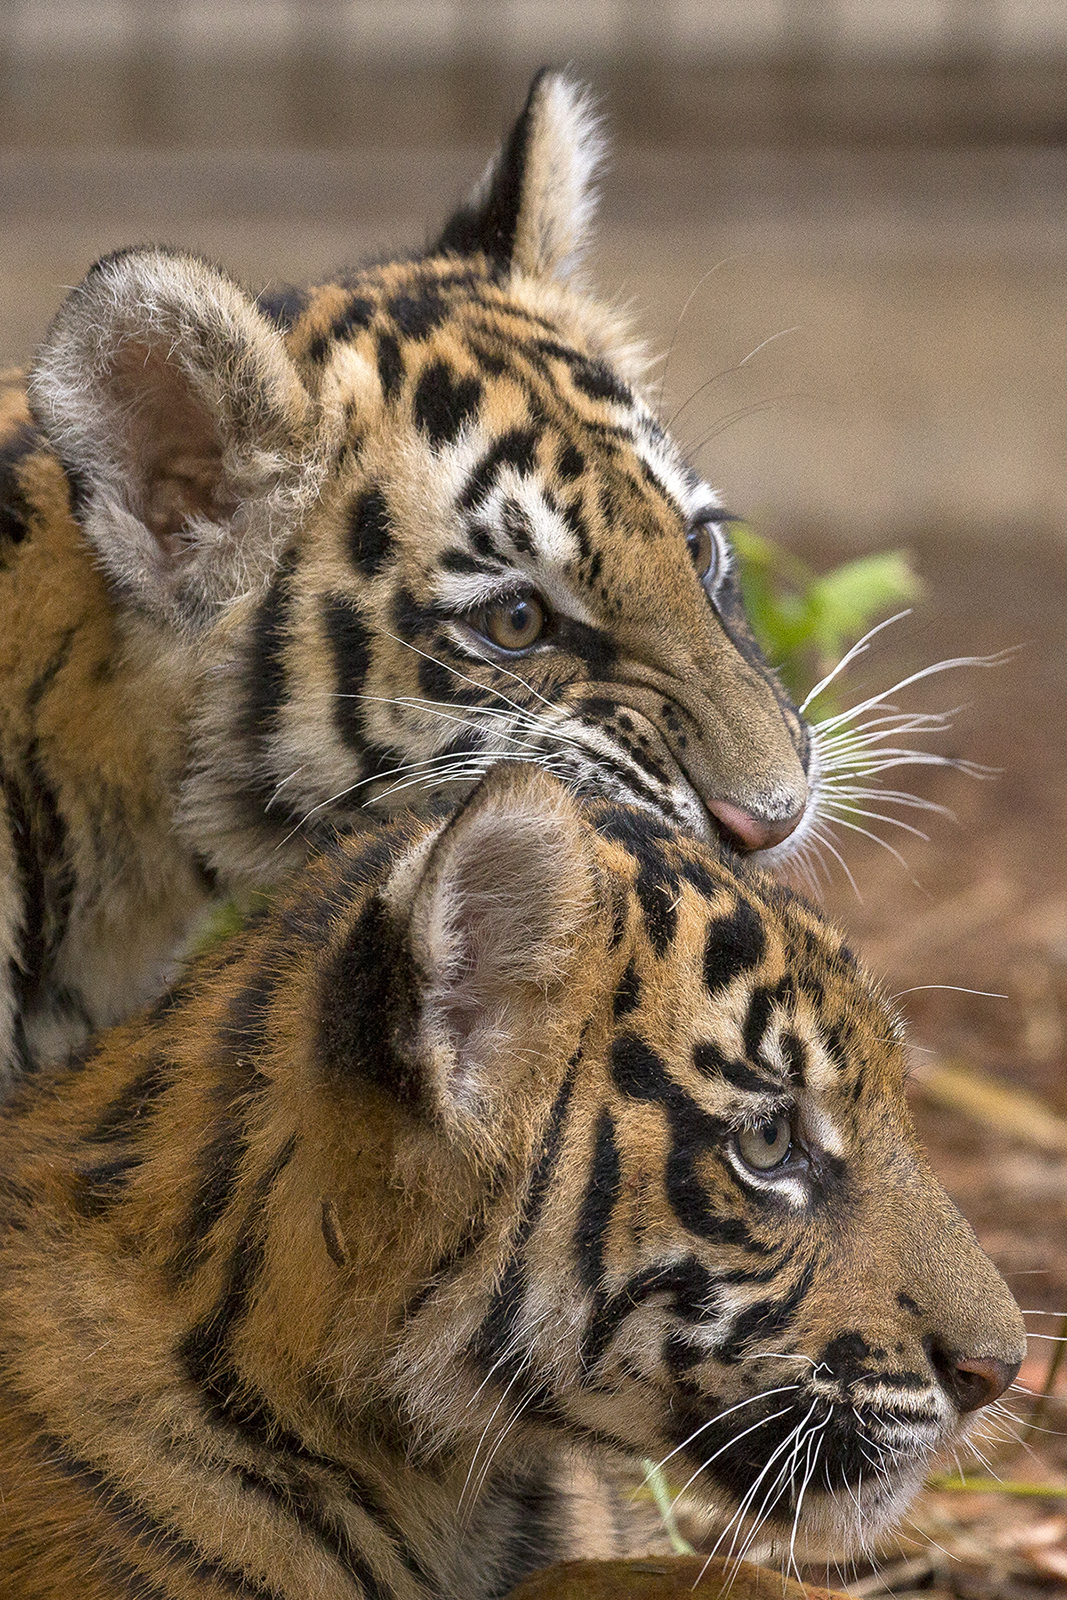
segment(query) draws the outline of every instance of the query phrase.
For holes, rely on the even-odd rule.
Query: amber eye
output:
[[[686,543],[695,569],[699,578],[705,583],[714,576],[718,560],[719,548],[709,523],[700,523],[690,529],[686,536]]]
[[[789,1119],[783,1115],[768,1120],[752,1128],[739,1130],[735,1136],[735,1143],[738,1154],[747,1166],[758,1172],[770,1171],[784,1164],[792,1150],[792,1127]]]
[[[476,625],[495,645],[511,652],[525,649],[537,641],[545,627],[546,615],[544,606],[535,594],[511,595],[488,606],[477,616]]]

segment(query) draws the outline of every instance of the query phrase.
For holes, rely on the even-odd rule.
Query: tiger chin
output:
[[[636,808],[580,799],[533,766],[494,770],[446,822],[399,821],[339,842],[300,870],[255,923],[203,956],[155,1007],[21,1089],[0,1127],[0,1483],[0,1559],[8,1600],[213,1600],[222,1595],[339,1600],[489,1599],[558,1558],[612,1553],[613,1521],[587,1464],[651,1456],[736,1532],[791,1552],[866,1542],[905,1507],[930,1461],[1011,1383],[1025,1348],[1021,1319],[1007,1288],[923,1160],[907,1114],[900,1022],[832,929],[809,907],[765,876]]]
[[[815,804],[810,732],[756,647],[743,612],[726,510],[658,423],[643,392],[644,365],[618,315],[592,297],[582,275],[603,138],[587,92],[561,74],[537,77],[524,110],[481,183],[425,250],[305,287],[249,293],[212,263],[174,248],[120,249],[98,262],[65,301],[26,375],[0,377],[0,1087],[160,993],[215,897],[268,889],[336,830],[409,805],[432,814],[453,805],[496,759],[536,759],[577,787],[644,806],[668,820],[749,851],[786,850]]]

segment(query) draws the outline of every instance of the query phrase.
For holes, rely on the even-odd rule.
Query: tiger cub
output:
[[[585,94],[563,76],[537,78],[526,108],[483,182],[426,253],[366,268],[317,287],[251,296],[205,260],[156,248],[121,251],[98,262],[60,311],[28,375],[0,384],[0,1086],[158,994],[215,891],[266,887],[364,809],[451,806],[496,759],[533,758],[582,788],[634,803],[747,852],[787,852],[812,821],[815,776],[808,732],[756,648],[741,609],[725,511],[666,436],[640,395],[640,365],[618,319],[593,301],[573,272],[585,243],[601,138]]]
[[[829,927],[771,880],[635,808],[579,800],[535,767],[496,768],[446,823],[397,822],[341,841],[298,873],[254,926],[202,958],[155,1008],[23,1087],[3,1121],[0,1274],[0,1562],[7,1600],[217,1600],[230,1595],[289,1600],[488,1600],[555,1558],[608,1551],[612,1530],[577,1500],[577,1461],[611,1452],[655,1457],[733,1524],[739,1546],[757,1530],[785,1550],[854,1547],[903,1510],[933,1457],[1012,1381],[1025,1344],[1013,1298],[919,1154],[904,1100],[901,1025]]]

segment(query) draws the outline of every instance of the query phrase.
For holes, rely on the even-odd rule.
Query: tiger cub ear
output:
[[[517,1083],[558,1036],[564,989],[580,957],[583,928],[594,912],[596,897],[592,838],[566,788],[536,768],[523,765],[494,768],[429,847],[395,870],[385,896],[405,921],[416,980],[414,1035],[409,1047],[421,1099],[453,1126],[483,1121],[515,1092]]]
[[[272,568],[287,534],[319,487],[322,455],[314,449],[315,409],[278,331],[249,296],[218,269],[197,258],[152,247],[117,253],[99,260],[60,310],[30,370],[29,395],[35,418],[71,476],[76,510],[110,577],[129,603],[176,623],[204,621],[219,604],[252,587]]]
[[[588,90],[560,74],[544,69],[533,80],[524,110],[468,200],[450,219],[438,241],[437,249],[462,255],[483,253],[499,266],[537,276],[568,277],[585,250],[595,203],[594,182],[604,154],[604,141]]]

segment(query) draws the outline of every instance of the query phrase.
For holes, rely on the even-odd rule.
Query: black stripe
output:
[[[710,921],[706,934],[704,957],[704,984],[713,996],[732,983],[736,978],[758,966],[766,951],[766,937],[762,916],[747,900],[739,899],[728,914]]]
[[[507,371],[510,363],[507,355],[498,347],[494,347],[483,339],[475,339],[468,336],[466,342],[466,348],[484,372],[492,377],[497,377]]]
[[[742,1032],[744,1048],[749,1061],[756,1062],[775,1007],[786,1004],[794,992],[794,985],[791,975],[787,974],[773,987],[758,987],[754,989],[750,999]]]
[[[287,681],[283,652],[286,644],[293,602],[292,581],[297,565],[297,552],[292,548],[282,559],[256,609],[244,682],[241,726],[244,736],[258,749],[264,748],[276,730],[280,709],[286,699]]]
[[[294,1154],[297,1141],[293,1133],[255,1184],[250,1204],[240,1228],[236,1242],[225,1269],[225,1287],[210,1314],[184,1337],[178,1351],[178,1359],[194,1383],[201,1389],[211,1415],[226,1415],[241,1402],[233,1387],[229,1348],[232,1333],[245,1316],[264,1262],[266,1243],[264,1212],[275,1184]]]
[[[248,1137],[244,1122],[228,1107],[219,1115],[213,1134],[196,1156],[197,1183],[186,1214],[181,1244],[168,1265],[177,1283],[187,1280],[197,1268],[202,1258],[204,1241],[225,1212],[233,1196],[247,1149]]]
[[[489,448],[474,469],[457,499],[458,509],[467,512],[472,510],[493,490],[503,466],[512,466],[521,476],[527,476],[536,470],[538,435],[533,429],[514,428],[500,435]]]
[[[334,704],[334,723],[344,745],[355,754],[362,755],[366,746],[366,736],[359,697],[371,662],[372,633],[359,612],[345,595],[333,594],[324,596],[320,604],[321,621],[332,655],[335,687]]]
[[[619,1195],[621,1168],[614,1121],[609,1110],[603,1106],[598,1116],[593,1157],[589,1166],[587,1182],[574,1234],[574,1247],[581,1283],[586,1290],[600,1290],[604,1268],[604,1242]]]
[[[641,990],[641,981],[632,958],[626,968],[613,996],[613,1016],[616,1021],[637,1008],[640,1002]]]
[[[82,1138],[86,1144],[106,1144],[139,1131],[143,1128],[152,1109],[171,1081],[171,1064],[161,1057],[155,1057],[100,1114],[95,1124]]]
[[[612,1296],[605,1299],[587,1325],[581,1340],[581,1360],[584,1370],[591,1370],[607,1347],[625,1318],[646,1300],[655,1295],[670,1295],[668,1310],[687,1323],[698,1324],[717,1314],[719,1305],[717,1283],[695,1255],[687,1255],[681,1262],[652,1265],[635,1274]]]
[[[570,618],[558,617],[556,636],[559,648],[577,657],[588,665],[592,677],[602,679],[610,678],[618,661],[618,650],[610,632]],[[650,766],[648,754],[634,746],[632,752],[647,770]]]
[[[665,1184],[668,1202],[682,1226],[698,1236],[720,1244],[732,1245],[755,1254],[769,1254],[772,1248],[756,1238],[740,1216],[725,1216],[714,1211],[697,1169],[698,1159],[708,1151],[722,1148],[731,1130],[727,1122],[701,1109],[670,1075],[665,1062],[643,1039],[626,1033],[612,1041],[611,1071],[618,1090],[630,1098],[662,1105],[668,1117],[671,1144],[665,1167]],[[722,1169],[736,1182],[728,1166]]]
[[[511,497],[506,497],[502,504],[501,517],[504,530],[509,539],[514,550],[520,554],[528,554],[534,551],[533,527],[530,517],[521,505]],[[567,644],[561,640],[562,648],[568,648]]]
[[[249,759],[250,775],[239,794],[248,825],[258,830],[264,826],[264,814],[277,804],[278,777],[273,767],[272,744],[278,730],[281,711],[288,697],[288,677],[285,660],[293,603],[293,577],[299,561],[295,547],[283,556],[262,599],[258,602],[251,627],[248,648],[241,675],[241,691],[235,729],[237,741],[244,747]],[[289,819],[298,823],[299,816]]]
[[[90,1165],[80,1165],[75,1169],[76,1185],[73,1202],[79,1214],[88,1218],[97,1218],[105,1215],[121,1200],[130,1179],[144,1164],[145,1156],[137,1151]]]
[[[716,878],[704,863],[689,855],[679,848],[675,861],[676,869],[681,877],[692,885],[705,900],[712,900],[722,891],[722,878]],[[678,840],[680,847],[684,841]],[[678,723],[674,725],[677,732]]]
[[[580,1049],[570,1063],[550,1113],[539,1158],[528,1187],[526,1199],[510,1252],[504,1262],[485,1315],[471,1342],[471,1354],[487,1371],[495,1367],[495,1374],[502,1382],[516,1377],[521,1367],[521,1355],[509,1348],[513,1340],[526,1291],[526,1271],[525,1252],[537,1222],[562,1149],[563,1131],[581,1053]]]
[[[431,642],[429,651],[418,659],[417,675],[420,687],[429,699],[452,701],[468,708],[477,701],[477,693],[473,691],[470,684],[445,662],[429,652],[451,653],[450,642],[438,635]],[[465,734],[457,736],[459,743],[453,742],[457,749],[481,749],[486,736],[479,730],[469,729]],[[437,752],[438,758],[448,752],[442,750]]]
[[[672,840],[671,830],[660,817],[643,812],[636,812],[607,801],[595,808],[596,830],[603,837],[620,843],[640,862],[652,859],[658,844]],[[594,698],[581,702],[579,710],[600,722],[619,709],[607,698]]]
[[[785,1334],[811,1287],[819,1262],[817,1255],[808,1264],[800,1274],[792,1288],[784,1298],[759,1301],[749,1307],[734,1320],[729,1338],[716,1351],[719,1361],[730,1363],[738,1361],[756,1341],[778,1340]]]
[[[310,1453],[298,1438],[279,1425],[265,1405],[253,1443],[272,1456],[271,1466],[286,1468],[282,1482],[247,1466],[230,1468],[245,1488],[269,1501],[284,1517],[295,1522],[302,1533],[310,1533],[338,1566],[359,1584],[368,1600],[394,1600],[395,1591],[389,1583],[380,1579],[348,1530],[322,1501],[321,1487],[310,1478],[306,1467],[323,1468],[334,1478],[333,1486],[386,1535],[399,1559],[413,1577],[431,1589],[435,1587],[394,1523],[368,1487],[349,1470]],[[241,1429],[243,1438],[250,1439],[247,1430]]]
[[[457,375],[444,361],[435,361],[427,366],[419,378],[413,401],[413,409],[416,425],[426,436],[432,449],[436,451],[455,441],[462,430],[475,416],[482,397],[482,382],[478,377]]]
[[[738,1268],[716,1273],[716,1282],[723,1286],[763,1284],[770,1282],[781,1275],[784,1270],[793,1260],[797,1252],[798,1245],[794,1242],[778,1252],[773,1262],[761,1269],[751,1268]]]
[[[441,621],[449,619],[453,613],[435,601],[421,603],[406,585],[401,585],[397,590],[392,603],[392,618],[395,631],[406,641],[414,639],[417,635],[429,633],[438,627]]]
[[[780,1048],[785,1059],[787,1076],[790,1082],[803,1088],[805,1081],[807,1058],[806,1049],[802,1040],[790,1030],[785,1030],[780,1037]]]
[[[459,1239],[434,1262],[425,1281],[406,1303],[401,1314],[401,1321],[406,1324],[417,1316],[431,1297],[457,1274],[487,1236],[489,1223],[488,1214],[482,1213],[475,1217],[469,1218]]]
[[[692,1055],[694,1066],[704,1077],[725,1081],[743,1092],[764,1093],[780,1088],[779,1084],[771,1077],[758,1073],[744,1060],[728,1057],[714,1042],[707,1041],[694,1044]]]
[[[251,1467],[231,1462],[227,1469],[247,1490],[268,1500],[285,1516],[313,1535],[342,1568],[358,1580],[371,1600],[392,1600],[393,1588],[379,1579],[349,1533],[325,1503],[320,1474],[326,1477],[326,1487],[367,1517],[390,1544],[398,1560],[418,1582],[435,1594],[439,1589],[374,1488],[348,1465],[331,1460],[308,1447],[280,1418],[267,1400],[249,1385],[242,1385],[233,1371],[220,1375],[234,1396],[240,1388],[240,1399],[220,1413],[209,1407],[212,1423],[238,1438],[243,1446],[263,1458],[264,1466]]]
[[[621,761],[597,750],[584,750],[584,754],[589,762],[590,774],[578,774],[578,792],[597,799],[603,795],[605,777],[612,778],[637,802],[642,802],[662,816],[670,807],[669,797],[664,796],[661,790],[651,787],[639,774]],[[595,714],[589,714],[589,707],[604,703],[602,697],[594,697],[590,701],[581,703],[574,709],[581,723],[601,734],[611,735],[612,730],[601,725]]]
[[[239,1058],[259,1056],[268,1046],[270,1035],[270,1011],[276,994],[282,982],[281,961],[283,950],[269,949],[261,955],[257,965],[252,968],[250,977],[240,985],[228,1003],[219,1029],[228,1052]]]
[[[404,364],[400,346],[394,334],[386,330],[381,330],[377,337],[377,366],[384,399],[387,403],[396,396],[402,385],[404,374]]]
[[[440,565],[443,570],[465,575],[471,574],[499,576],[504,568],[500,561],[481,559],[462,549],[453,549],[448,551],[441,557]]]
[[[58,1438],[42,1432],[35,1441],[35,1452],[53,1468],[86,1490],[109,1518],[152,1557],[175,1569],[184,1577],[215,1584],[228,1594],[248,1600],[285,1600],[282,1591],[253,1579],[234,1567],[211,1558],[197,1545],[151,1514],[118,1483],[92,1464],[70,1453]],[[140,1574],[123,1562],[128,1570],[123,1576],[146,1582]],[[138,1587],[136,1593],[160,1594],[169,1593],[153,1586],[146,1590]]]
[[[579,548],[580,557],[584,560],[588,560],[592,553],[592,543],[587,522],[580,503],[576,501],[563,505],[559,513],[566,525],[574,535]]]
[[[375,484],[363,488],[352,500],[347,517],[349,557],[364,577],[374,578],[393,552],[394,542],[390,516],[384,493],[380,485]]]
[[[0,769],[0,787],[10,824],[10,834],[15,856],[15,867],[22,900],[22,919],[16,963],[15,993],[20,1011],[26,1012],[47,987],[53,961],[67,929],[74,892],[74,875],[67,848],[67,831],[55,793],[45,777],[36,740],[26,750],[21,766],[25,775],[25,784]]]
[[[662,959],[667,956],[677,930],[677,905],[679,881],[675,873],[661,861],[646,858],[642,863],[634,883],[634,890],[641,905],[648,937],[657,955]]]

